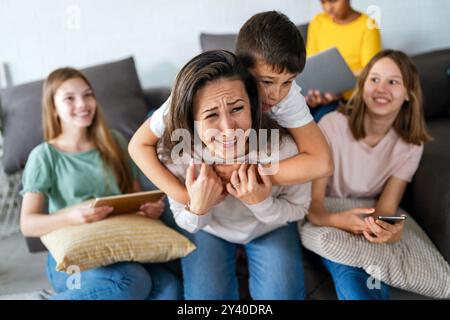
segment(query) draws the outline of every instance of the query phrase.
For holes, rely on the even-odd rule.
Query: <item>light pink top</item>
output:
[[[329,180],[326,196],[344,198],[376,198],[380,195],[387,180],[392,176],[394,176],[409,183],[418,167],[423,151],[423,145],[419,146],[407,143],[391,128],[382,140],[376,146],[371,147],[361,140],[355,140],[350,130],[347,117],[339,112],[335,111],[325,115],[318,124],[331,147],[335,168],[333,176]]]

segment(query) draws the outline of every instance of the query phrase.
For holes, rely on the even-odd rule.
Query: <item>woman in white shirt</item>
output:
[[[296,145],[287,133],[262,113],[254,80],[232,53],[220,50],[200,54],[187,63],[177,76],[172,94],[170,110],[165,120],[167,128],[162,140],[164,148],[160,154],[163,158],[171,152],[171,159],[163,159],[169,169],[186,185],[191,200],[187,206],[168,198],[176,221],[198,248],[182,260],[185,299],[239,299],[236,271],[236,248],[242,244],[247,254],[250,274],[249,286],[252,299],[303,299],[305,295],[301,248],[296,221],[303,219],[308,210],[310,199],[310,184],[286,186],[272,186],[269,177],[258,174],[262,163],[275,162],[298,154]],[[262,156],[262,142],[272,142],[269,155]],[[271,129],[267,138],[260,137],[261,129]],[[183,137],[182,142],[172,141],[173,137]]]

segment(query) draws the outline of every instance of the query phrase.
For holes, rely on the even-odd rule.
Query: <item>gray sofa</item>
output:
[[[441,50],[413,57],[421,74],[425,96],[425,108],[428,126],[436,141],[426,145],[423,159],[415,178],[408,188],[402,204],[416,219],[428,234],[445,258],[450,262],[450,249],[447,244],[450,234],[450,152],[449,144],[450,132],[449,102],[450,98],[448,71],[450,63],[450,50]],[[93,67],[84,70],[92,82],[99,102],[103,106],[108,124],[120,131],[129,138],[148,114],[163,103],[170,93],[170,88],[151,88],[142,90],[137,75],[133,58]],[[40,114],[40,102],[42,82],[36,82],[0,90],[0,103],[4,148],[3,165],[8,177],[18,177],[32,148],[42,141],[42,134]],[[330,278],[314,260],[309,253],[305,252],[305,266],[307,290],[309,299],[336,299]],[[241,252],[239,256],[238,273],[241,285],[241,295],[243,299],[249,298],[246,282],[248,276],[244,257]],[[399,290],[393,290],[392,298],[397,299],[425,298]],[[38,238],[26,239],[31,252],[45,250]],[[153,188],[152,184],[141,174],[140,179],[145,189]],[[168,212],[166,223],[174,225]]]

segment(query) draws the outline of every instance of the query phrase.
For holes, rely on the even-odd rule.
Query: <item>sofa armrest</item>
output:
[[[442,118],[427,122],[427,125],[435,141],[425,144],[424,153],[418,170],[415,175],[414,179],[408,188],[406,196],[406,208],[427,234],[447,261],[450,263],[450,246],[448,245],[450,237],[450,150],[448,147],[448,137],[450,137],[450,119],[446,118]]]
[[[151,87],[153,88],[148,88],[143,90],[145,100],[146,100],[147,105],[149,113],[152,112],[161,106],[167,99],[170,95],[171,89],[168,87]]]

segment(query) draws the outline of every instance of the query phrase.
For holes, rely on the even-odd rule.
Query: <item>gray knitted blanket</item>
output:
[[[450,299],[450,268],[448,264],[425,233],[418,225],[411,216],[407,215],[402,241],[391,244],[377,244],[369,242],[361,235],[357,235],[332,227],[321,227],[315,226],[308,222],[299,223],[299,231],[304,246],[319,255],[336,262],[343,264],[362,268],[374,278],[382,281],[391,286],[435,298]],[[336,212],[358,207],[374,207],[376,201],[368,199],[349,199],[327,198],[324,204],[330,212]],[[399,209],[398,214],[406,214],[403,210]]]

